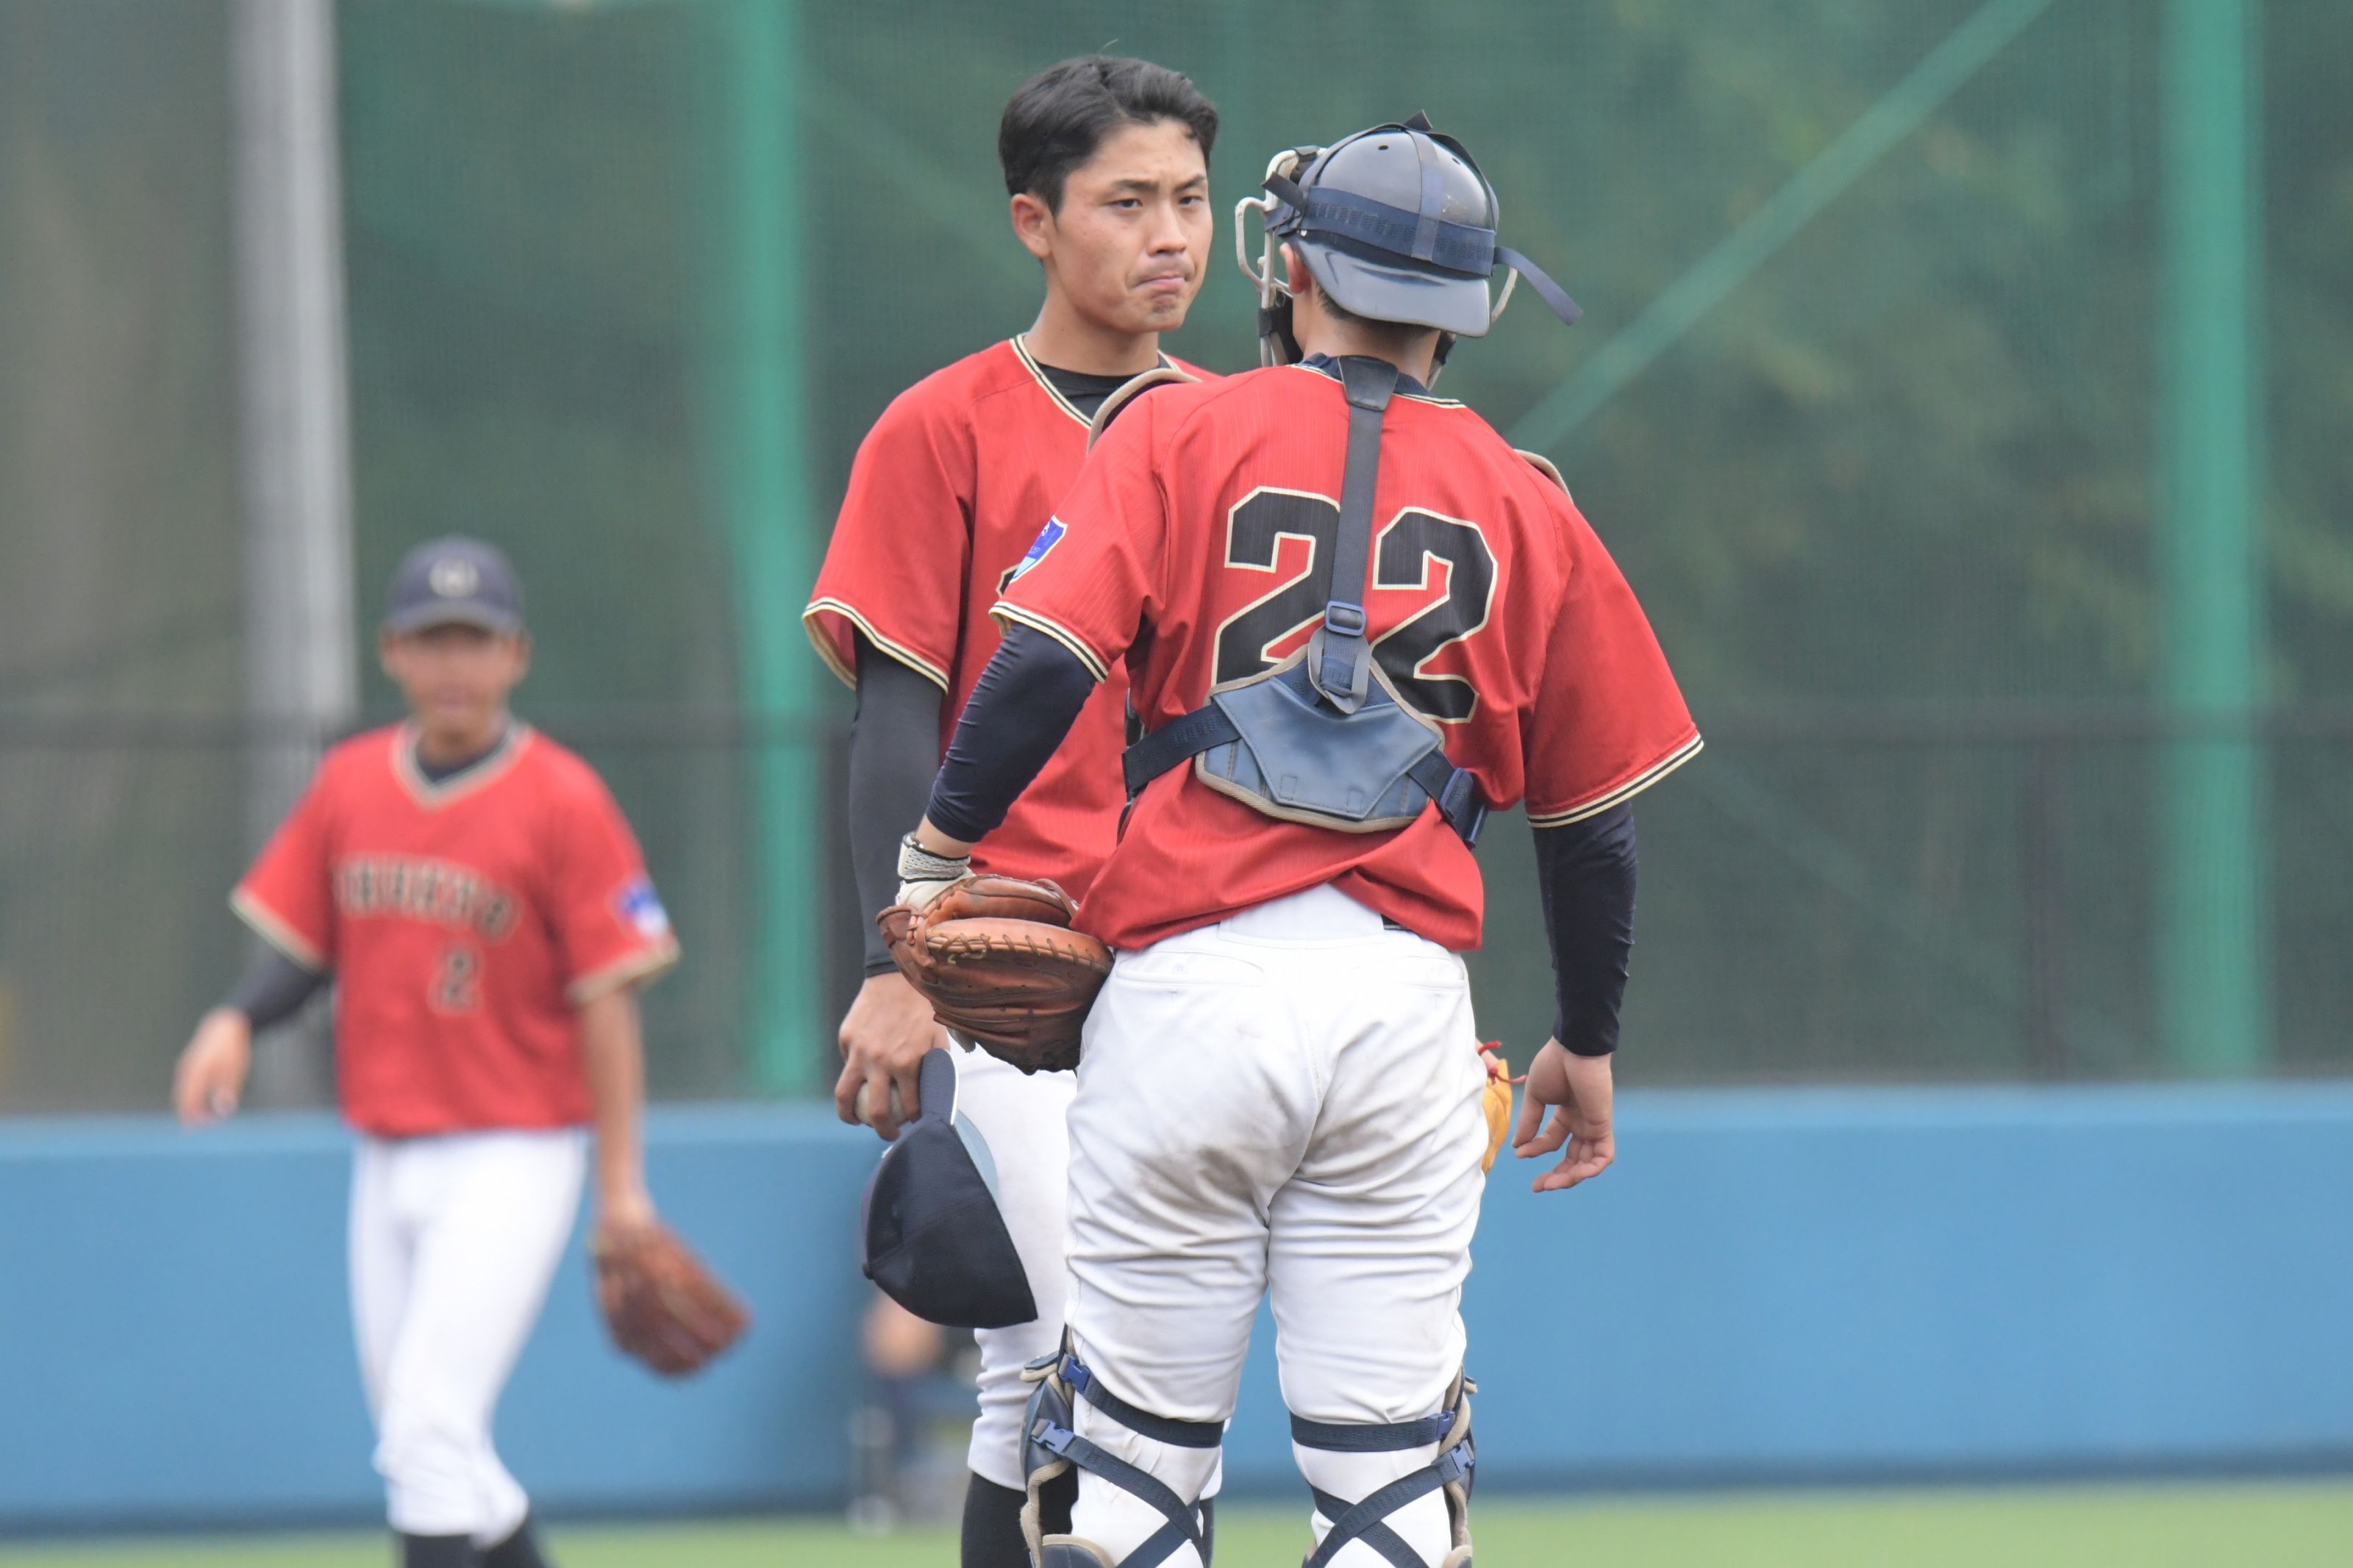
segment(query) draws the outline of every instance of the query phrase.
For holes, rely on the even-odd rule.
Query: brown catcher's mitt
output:
[[[884,911],[877,921],[901,972],[932,1005],[938,1021],[1026,1073],[1074,1068],[1079,1060],[1081,1031],[1089,1009],[1111,969],[1111,952],[1098,940],[1070,928],[1077,907],[1054,883],[968,873],[920,911],[900,905]]]
[[[657,1225],[615,1237],[599,1236],[593,1246],[597,1301],[616,1346],[660,1374],[675,1377],[693,1373],[730,1347],[746,1329],[749,1316],[743,1306],[674,1234]]]

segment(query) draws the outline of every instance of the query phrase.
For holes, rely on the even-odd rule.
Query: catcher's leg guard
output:
[[[1109,1558],[1097,1547],[1071,1537],[1053,1537],[1043,1544],[1036,1560],[1040,1568],[1115,1568]]]
[[[1475,1460],[1469,1395],[1476,1385],[1460,1373],[1449,1392],[1446,1408],[1435,1415],[1409,1422],[1381,1425],[1340,1425],[1291,1417],[1293,1441],[1302,1449],[1340,1457],[1401,1453],[1437,1445],[1436,1459],[1375,1488],[1353,1501],[1330,1490],[1317,1477],[1319,1469],[1328,1477],[1351,1468],[1343,1458],[1321,1466],[1302,1455],[1316,1509],[1333,1522],[1323,1542],[1304,1560],[1303,1568],[1325,1568],[1350,1542],[1358,1541],[1398,1568],[1434,1568],[1385,1521],[1400,1510],[1434,1491],[1443,1496],[1450,1540],[1437,1568],[1472,1568],[1468,1512]]]
[[[1110,1453],[1075,1432],[1075,1402],[1082,1398],[1115,1422],[1154,1441],[1185,1448],[1215,1449],[1222,1444],[1222,1423],[1176,1420],[1140,1410],[1104,1389],[1065,1342],[1064,1349],[1029,1363],[1023,1375],[1033,1384],[1025,1428],[1024,1460],[1029,1493],[1022,1515],[1024,1533],[1039,1568],[1155,1568],[1189,1543],[1206,1568],[1211,1551],[1208,1505],[1185,1499],[1153,1474]],[[1040,1488],[1075,1467],[1137,1498],[1163,1517],[1163,1524],[1125,1556],[1114,1560],[1103,1547],[1074,1536],[1044,1536],[1040,1524]]]

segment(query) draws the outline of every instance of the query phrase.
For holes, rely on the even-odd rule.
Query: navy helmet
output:
[[[1359,132],[1328,147],[1287,149],[1270,163],[1262,197],[1246,199],[1237,210],[1237,247],[1244,271],[1261,293],[1260,332],[1266,363],[1289,363],[1300,357],[1290,322],[1290,301],[1280,273],[1279,247],[1294,245],[1319,288],[1348,312],[1374,321],[1436,329],[1451,339],[1483,336],[1508,301],[1517,278],[1525,277],[1565,323],[1574,323],[1580,309],[1547,275],[1519,252],[1498,243],[1499,204],[1493,187],[1459,140],[1436,132],[1424,114]],[[1242,214],[1254,206],[1264,216],[1265,251],[1261,266],[1252,267],[1242,235]],[[1498,270],[1506,274],[1501,296],[1491,298],[1490,282]]]
[[[958,1080],[955,1061],[946,1050],[935,1048],[926,1053],[917,1070],[921,1114],[887,1149],[869,1183],[863,1207],[864,1273],[891,1298],[920,1318],[954,1328],[1000,1328],[1033,1321],[1038,1315],[1034,1296],[998,1204],[994,1158],[976,1126],[956,1114]]]

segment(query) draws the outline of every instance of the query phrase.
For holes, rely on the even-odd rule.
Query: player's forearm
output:
[[[607,1213],[634,1205],[645,1194],[641,1131],[644,1091],[640,1016],[635,989],[624,986],[590,1000],[580,1008],[582,1066],[589,1097],[596,1141],[596,1183],[600,1207]]]
[[[1556,999],[1556,1037],[1574,1055],[1590,1058],[1613,1053],[1619,1040],[1619,1017],[1630,955],[1638,867],[1631,806],[1622,805],[1577,823],[1535,830],[1535,837],[1546,926],[1553,957]]]
[[[1095,688],[1094,678],[1076,657],[1055,639],[1027,626],[1013,625],[978,680],[930,792],[923,823],[942,842],[925,846],[960,854],[1000,825],[1015,802],[1056,752]]]
[[[302,965],[275,948],[265,952],[218,1005],[244,1016],[254,1032],[264,1030],[293,1016],[326,982],[328,973]]]
[[[943,691],[926,677],[877,650],[861,635],[857,640],[858,704],[849,745],[847,818],[854,875],[861,909],[866,973],[895,973],[895,967],[872,916],[896,900],[898,841],[907,824],[923,812],[939,761],[938,734]]]

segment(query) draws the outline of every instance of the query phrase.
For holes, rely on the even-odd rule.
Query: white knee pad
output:
[[[1440,1413],[1421,1420],[1385,1425],[1341,1425],[1292,1417],[1294,1456],[1329,1529],[1303,1568],[1325,1568],[1333,1563],[1418,1563],[1435,1568],[1470,1568],[1472,1562],[1468,1511],[1475,1459],[1469,1396],[1476,1385],[1459,1373]]]
[[[1038,1568],[1156,1568],[1187,1549],[1207,1568],[1212,1546],[1209,1510],[1199,1500],[1216,1470],[1222,1423],[1181,1421],[1141,1411],[1106,1390],[1066,1343],[1062,1350],[1031,1363],[1023,1375],[1033,1383],[1023,1448],[1028,1493],[1021,1517],[1024,1535]],[[1137,1542],[1122,1554],[1079,1535],[1044,1535],[1040,1515],[1040,1491],[1043,1486],[1074,1468],[1123,1496],[1125,1513],[1141,1514]],[[1080,1400],[1124,1430],[1164,1447],[1171,1457],[1148,1468],[1076,1432]]]

